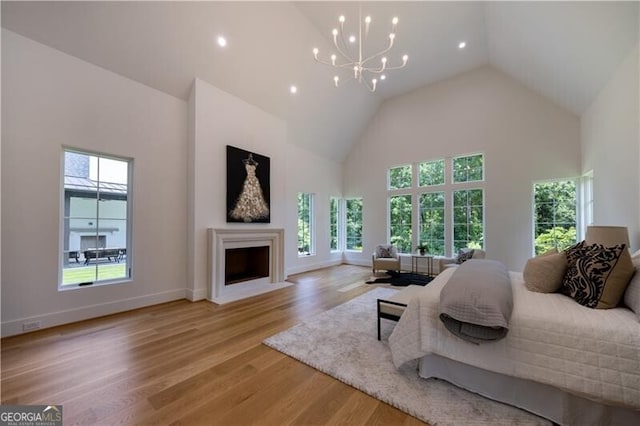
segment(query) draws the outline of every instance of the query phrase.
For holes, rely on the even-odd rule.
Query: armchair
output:
[[[372,264],[373,274],[375,274],[377,270],[391,270],[400,272],[401,266],[400,259],[396,247],[392,245],[378,245],[372,255]]]
[[[443,257],[439,259],[439,268],[438,273],[442,272],[445,269],[451,267],[455,267],[467,260],[472,259],[484,259],[486,255],[485,251],[480,249],[476,249],[464,248],[466,249],[461,249],[456,257],[449,258]]]

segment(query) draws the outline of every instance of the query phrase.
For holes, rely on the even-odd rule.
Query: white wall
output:
[[[639,55],[639,47],[635,47],[620,65],[610,80],[600,92],[594,101],[581,117],[582,147],[582,168],[584,172],[593,170],[594,180],[594,223],[598,225],[616,225],[628,227],[632,251],[640,248],[640,202],[639,198],[640,176],[640,130],[639,85],[640,71],[638,59]]]
[[[191,126],[189,137],[189,210],[188,251],[189,255],[187,297],[193,301],[207,297],[207,255],[206,228],[285,228],[285,273],[300,272],[324,265],[332,258],[328,249],[328,243],[318,246],[318,254],[310,258],[299,259],[297,255],[297,224],[296,215],[298,191],[313,192],[317,193],[319,211],[317,234],[319,239],[328,238],[328,220],[322,210],[328,210],[328,196],[340,194],[341,177],[339,165],[289,143],[286,122],[248,103],[201,80],[196,78],[189,103],[189,119]],[[270,157],[271,173],[271,224],[226,223],[226,144]]]
[[[186,260],[187,106],[185,102],[3,29],[2,34],[2,283],[2,336],[22,332],[22,322],[40,320],[45,327],[181,298],[185,295]],[[58,274],[61,168],[61,154],[63,146],[134,158],[133,197],[133,281],[126,283],[58,291]]]
[[[494,68],[487,66],[385,101],[344,163],[345,196],[362,196],[364,204],[363,217],[364,250],[361,255],[349,254],[348,261],[367,264],[375,245],[387,240],[387,206],[386,175],[389,167],[470,153],[483,152],[485,157],[485,247],[488,257],[502,261],[512,270],[522,270],[526,261],[532,254],[532,181],[573,177],[580,175],[580,126],[578,117],[528,89]]]
[[[291,144],[287,149],[287,173],[286,188],[287,192],[286,217],[287,229],[294,230],[285,235],[287,246],[286,256],[289,274],[320,268],[341,263],[342,259],[342,253],[331,253],[330,246],[330,197],[342,197],[342,164],[334,162]],[[315,229],[315,255],[298,257],[297,248],[297,196],[299,192],[314,193]]]

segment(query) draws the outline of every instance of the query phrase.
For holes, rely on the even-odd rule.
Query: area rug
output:
[[[333,377],[397,408],[432,425],[550,425],[548,421],[521,410],[490,400],[437,379],[420,379],[417,373],[417,364],[407,365],[398,371],[393,365],[387,340],[394,327],[394,322],[383,320],[382,341],[377,341],[376,298],[388,298],[398,290],[388,288],[376,288],[335,308],[312,317],[300,324],[266,339],[265,344]]]
[[[386,283],[396,286],[423,285],[422,286],[427,284],[433,280],[433,277],[421,274],[407,273],[403,272],[399,273],[394,271],[388,271],[386,276],[382,277],[373,277],[365,283],[369,284],[380,283]]]

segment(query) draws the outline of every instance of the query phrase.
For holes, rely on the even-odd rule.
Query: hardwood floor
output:
[[[362,281],[371,274],[368,268],[343,265],[288,277],[295,285],[263,295],[225,305],[216,305],[206,301],[193,303],[183,300],[3,339],[1,351],[1,404],[63,404],[64,425],[115,424],[243,424],[277,425],[290,424],[388,424],[420,425],[424,423],[396,409],[262,344],[265,338],[294,325],[301,320],[338,305],[369,290],[367,285],[340,292],[347,285]]]

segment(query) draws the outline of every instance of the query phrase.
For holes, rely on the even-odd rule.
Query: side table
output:
[[[433,273],[433,255],[424,255],[412,254],[412,273],[418,274],[418,263],[420,259],[425,259],[426,263],[427,275],[432,277]]]

